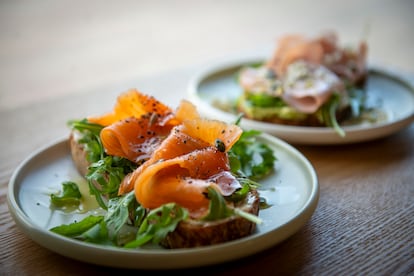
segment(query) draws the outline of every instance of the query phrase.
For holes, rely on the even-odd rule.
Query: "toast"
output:
[[[298,35],[286,35],[281,37],[273,55],[270,59],[260,64],[243,66],[237,73],[238,83],[243,92],[237,100],[235,110],[249,119],[284,125],[306,126],[315,127],[335,126],[349,119],[357,117],[363,107],[365,96],[364,90],[368,72],[366,63],[367,47],[366,42],[361,42],[356,49],[340,47],[337,37],[334,33],[329,33],[315,38],[308,38]]]
[[[170,232],[159,244],[166,248],[187,248],[210,245],[222,243],[248,236],[255,232],[256,227],[256,223],[239,216],[233,215],[233,216],[215,221],[202,221],[194,219],[188,219],[179,223],[173,232]],[[84,145],[78,142],[82,135],[73,129],[69,137],[69,143],[72,159],[76,168],[82,176],[86,176],[90,163],[86,158],[87,154]],[[243,200],[233,205],[246,212],[257,216],[259,212],[260,200],[259,194],[257,190],[251,189]],[[94,184],[99,189],[99,184]]]

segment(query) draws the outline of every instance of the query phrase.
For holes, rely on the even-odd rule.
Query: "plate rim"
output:
[[[69,141],[66,136],[49,143],[28,155],[15,169],[10,179],[7,194],[7,204],[12,217],[18,228],[27,236],[41,246],[61,255],[83,262],[112,267],[142,269],[173,269],[212,265],[226,262],[249,256],[274,246],[291,236],[306,224],[316,210],[319,199],[319,183],[317,174],[311,162],[296,148],[284,141],[268,134],[262,133],[261,138],[283,149],[289,156],[300,159],[301,166],[306,167],[306,173],[310,179],[310,183],[306,183],[310,192],[303,204],[288,220],[273,230],[260,234],[221,244],[198,248],[182,249],[174,249],[174,255],[168,249],[155,249],[131,250],[109,246],[98,245],[75,240],[49,231],[35,224],[25,213],[18,202],[17,197],[20,187],[19,178],[24,178],[24,168],[37,157],[62,146]],[[76,255],[81,251],[99,255],[103,259],[84,260]],[[180,263],[178,260],[195,254],[201,257],[190,263]],[[114,255],[126,258],[115,264],[111,261]],[[51,239],[52,242],[45,242],[44,239]],[[234,251],[238,246],[244,249]],[[280,235],[273,235],[277,231]],[[139,263],[136,258],[141,259]],[[159,266],[160,262],[164,265]]]
[[[241,125],[250,128],[256,128],[271,133],[265,130],[271,127],[276,131],[280,131],[289,135],[299,134],[306,135],[312,133],[315,135],[331,135],[336,138],[332,141],[307,142],[302,139],[297,139],[287,138],[282,135],[277,137],[293,144],[304,145],[331,145],[348,144],[362,142],[384,137],[393,133],[409,125],[414,122],[414,109],[411,113],[396,120],[380,122],[368,127],[359,125],[345,126],[343,128],[348,134],[347,138],[341,139],[332,128],[324,127],[293,126],[263,122],[245,118],[242,119]],[[242,58],[238,57],[207,64],[191,76],[187,84],[187,94],[192,102],[199,108],[206,113],[209,112],[228,120],[237,118],[237,115],[219,109],[204,101],[199,97],[198,86],[205,80],[216,75],[225,74],[224,71],[233,71],[246,65],[265,61],[265,58],[256,56]],[[384,75],[394,80],[408,89],[414,100],[414,75],[406,72],[399,72],[397,69],[377,63],[369,63],[368,70],[376,74]],[[375,135],[367,135],[368,131],[378,131]],[[365,133],[365,137],[358,136]]]

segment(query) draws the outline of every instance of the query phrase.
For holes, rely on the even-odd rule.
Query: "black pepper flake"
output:
[[[222,140],[218,139],[216,139],[215,142],[215,146],[217,149],[218,150],[221,152],[225,152],[226,148],[224,142]]]

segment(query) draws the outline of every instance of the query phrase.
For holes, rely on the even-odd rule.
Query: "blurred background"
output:
[[[291,32],[316,35],[326,30],[336,30],[342,44],[353,44],[364,38],[368,41],[370,61],[414,73],[414,0],[348,0],[344,1],[314,0],[310,1],[292,0],[219,0],[193,1],[189,0],[113,1],[90,0],[86,1],[26,0],[1,0],[0,8],[0,110],[7,110],[71,93],[84,93],[94,88],[161,73],[170,72],[182,68],[202,66],[208,62],[246,51],[267,47],[271,49],[280,35]]]

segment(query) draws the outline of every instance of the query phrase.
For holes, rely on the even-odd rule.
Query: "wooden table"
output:
[[[160,0],[144,1],[126,0],[121,3],[102,1],[40,1],[20,0],[0,2],[0,271],[0,275],[102,275],[126,272],[137,274],[145,271],[130,271],[92,265],[63,257],[36,244],[20,231],[12,219],[6,203],[7,186],[13,171],[31,152],[58,138],[68,135],[67,120],[108,111],[119,93],[133,87],[151,94],[173,107],[186,95],[187,82],[200,65],[246,49],[272,45],[278,36],[288,32],[317,33],[328,28],[338,31],[342,42],[354,42],[364,36],[364,28],[368,25],[369,59],[414,73],[413,37],[413,2],[401,0],[295,1],[206,1]],[[339,146],[296,146],[310,160],[317,172],[320,185],[320,197],[317,209],[305,226],[284,242],[261,253],[228,263],[184,271],[199,275],[406,275],[414,272],[414,124],[390,137],[364,143]]]
[[[236,261],[188,271],[193,273],[223,275],[267,275],[268,271],[277,274],[361,274],[384,275],[394,273],[398,275],[414,271],[414,142],[414,124],[410,127],[384,139],[359,144],[336,146],[296,146],[300,151],[310,160],[317,172],[320,184],[320,198],[318,206],[310,221],[300,230],[284,242],[264,252]],[[67,120],[88,114],[94,114],[102,111],[102,106],[111,106],[121,87],[107,87],[79,95],[66,96],[37,104],[0,113],[0,129],[9,133],[6,143],[1,143],[0,148],[2,155],[0,179],[0,240],[2,251],[0,259],[0,270],[6,274],[110,274],[121,270],[111,268],[101,267],[65,258],[39,246],[19,231],[9,213],[6,203],[7,183],[13,170],[30,152],[50,141],[69,134],[65,124]],[[140,87],[174,107],[185,94],[186,84],[195,68],[183,68],[172,73],[160,74],[153,77],[124,82],[123,87]],[[170,87],[178,94],[165,93],[165,87]]]

